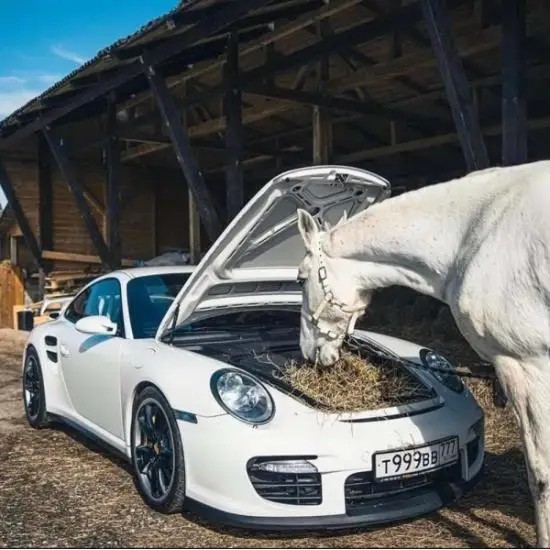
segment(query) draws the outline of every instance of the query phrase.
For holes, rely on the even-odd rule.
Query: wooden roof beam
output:
[[[252,9],[263,6],[271,0],[239,0],[239,2],[232,2],[221,7],[210,17],[202,20],[193,26],[176,42],[163,43],[149,53],[149,59],[156,64],[160,63],[176,55],[189,46],[231,25]],[[142,74],[142,68],[141,63],[135,62],[123,68],[111,77],[85,90],[66,104],[56,108],[30,123],[17,129],[5,136],[0,136],[0,146],[6,147],[32,134],[71,112],[117,88],[132,79]]]
[[[329,81],[327,85],[329,93],[337,94],[361,85],[367,85],[371,83],[378,83],[410,72],[421,67],[429,67],[435,64],[434,56],[429,52],[420,52],[406,55],[385,63],[380,63],[367,69],[357,71],[352,75]],[[462,56],[473,55],[481,51],[495,47],[500,43],[500,27],[491,27],[472,37],[466,36],[457,40],[457,46]],[[292,109],[290,101],[267,108],[253,108],[245,110],[243,114],[243,124],[249,124]],[[225,121],[221,118],[198,125],[189,128],[190,137],[204,136],[225,130]],[[153,152],[166,147],[162,144],[151,144],[133,148],[123,153],[123,159],[127,161]],[[410,104],[429,99],[441,97],[441,90],[413,97],[395,104],[391,104],[390,107],[405,107]],[[352,104],[347,103],[344,110],[349,111]],[[341,100],[340,107],[344,107],[343,101],[349,100]],[[203,96],[208,92],[202,91]],[[252,89],[251,85],[246,86]]]
[[[432,131],[440,122],[439,120],[428,116],[401,112],[395,109],[371,100],[363,102],[336,97],[323,94],[318,94],[297,90],[293,90],[277,87],[250,86],[246,88],[244,92],[293,102],[302,103],[306,105],[321,107],[332,110],[380,116],[386,118],[392,118],[396,120],[400,120],[407,124],[413,124],[417,127],[422,127],[423,131]]]
[[[477,111],[475,107],[471,88],[466,77],[460,56],[452,34],[449,11],[441,0],[422,0],[421,3],[425,21],[438,67],[445,86],[447,96],[468,170],[479,170],[489,166],[490,161],[481,130]]]
[[[403,142],[392,145],[367,149],[340,156],[336,160],[336,162],[343,163],[356,163],[371,159],[424,149],[432,148],[448,144],[458,144],[458,136],[456,132],[449,133]],[[534,130],[550,128],[550,116],[528,120],[527,125],[528,129]],[[501,123],[482,128],[482,133],[486,136],[497,136],[501,134],[502,128]]]
[[[307,27],[317,21],[330,17],[348,9],[353,6],[359,4],[362,0],[334,0],[329,3],[312,14],[305,14],[269,33],[265,35],[262,39],[244,47],[240,52],[240,56],[245,56],[254,53]],[[194,78],[217,71],[222,67],[226,60],[225,54],[218,57],[214,62],[203,62],[189,70],[179,77],[167,81],[167,85],[171,90]],[[151,96],[148,92],[135,98],[126,101],[122,107],[128,108],[144,102]]]
[[[368,68],[357,70],[354,74],[331,81],[328,88],[331,93],[335,94],[352,89],[357,86],[376,84],[403,75],[409,74],[411,71],[431,67],[436,63],[432,51],[405,54],[401,57],[385,63],[380,63]],[[455,44],[461,58],[471,56],[492,49],[500,47],[502,34],[500,26],[491,26],[471,36],[456,37]],[[527,16],[527,34],[531,35],[545,30],[549,13],[548,9],[541,8]]]
[[[437,99],[443,97],[446,93],[441,89],[436,89],[424,94],[420,94],[386,104],[387,107],[402,108],[415,107]],[[247,149],[264,143],[290,137],[294,137],[311,131],[311,125],[305,125],[301,127],[287,131],[272,133],[251,141],[247,143]],[[543,64],[527,68],[527,74],[531,80],[536,80],[550,78],[550,64]],[[501,74],[497,73],[472,81],[472,85],[478,88],[489,86],[501,85]],[[333,118],[333,124],[349,124],[363,119],[368,115],[356,114],[347,115]]]
[[[192,192],[204,227],[210,239],[214,241],[221,233],[222,225],[215,208],[213,201],[192,151],[187,132],[183,129],[178,111],[174,102],[164,81],[158,74],[147,56],[142,56],[143,67],[154,97],[173,146],[177,159],[188,185]]]
[[[286,55],[280,55],[273,61],[240,74],[239,85],[244,88],[248,85],[264,79],[277,72],[288,70],[296,66],[306,65],[328,53],[340,48],[347,48],[351,44],[363,42],[379,37],[390,29],[398,28],[412,24],[422,16],[418,4],[411,4],[405,8],[398,18],[388,17],[360,24],[339,33],[330,35],[320,42]],[[216,87],[193,94],[186,98],[182,106],[189,107],[203,102],[207,99],[217,97],[225,91],[223,83]],[[338,81],[342,91],[356,87],[355,83],[347,84],[352,75]],[[406,71],[415,70],[414,61],[407,59]],[[328,86],[330,90],[337,85],[330,82]],[[387,64],[379,64],[373,67],[383,66],[386,68]],[[429,55],[430,63],[433,63],[433,56]],[[143,121],[150,119],[146,114]],[[247,51],[246,47],[241,56]],[[352,0],[356,3],[361,0]],[[294,26],[291,32],[295,32]],[[397,62],[404,58],[392,62]]]
[[[348,48],[352,45],[361,44],[380,37],[391,31],[409,26],[420,20],[422,14],[418,3],[413,3],[405,7],[397,17],[389,16],[361,23],[340,32],[328,35],[320,41],[285,55],[278,56],[272,63],[263,64],[240,74],[239,85],[244,88],[248,85],[262,80],[271,74],[286,72],[319,59],[325,55],[329,55],[342,49]],[[190,96],[186,102],[187,106],[202,102],[206,99],[216,97],[223,93],[224,86],[223,82],[207,92]]]
[[[185,63],[189,64],[199,62],[222,54],[225,50],[228,31],[221,35],[217,35],[206,40],[201,41],[196,45],[191,48],[187,48],[185,52]],[[147,51],[171,41],[178,41],[179,35],[175,36],[169,36],[153,41],[150,43],[137,45],[130,48],[122,49],[112,55],[121,60],[134,59],[138,57],[145,51]],[[239,37],[242,42],[246,42],[257,38],[264,35],[268,31],[267,24],[243,30],[239,33]],[[186,33],[182,33],[181,37],[182,41]]]

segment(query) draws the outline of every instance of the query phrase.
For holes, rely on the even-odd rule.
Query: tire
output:
[[[174,415],[167,401],[159,390],[152,386],[148,386],[137,395],[134,402],[132,417],[131,439],[132,463],[135,484],[144,501],[152,508],[159,512],[167,514],[178,512],[182,510],[185,497],[185,477],[184,454],[180,435]]]
[[[23,392],[23,400],[26,418],[30,426],[36,429],[46,428],[50,422],[46,407],[46,399],[42,371],[40,361],[36,350],[33,346],[29,346],[26,352],[22,378]]]

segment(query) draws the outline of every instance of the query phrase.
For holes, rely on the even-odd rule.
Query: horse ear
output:
[[[314,218],[306,211],[302,209],[297,209],[298,221],[298,228],[304,242],[306,249],[310,250],[312,241],[314,236],[318,234],[318,227],[316,222]]]

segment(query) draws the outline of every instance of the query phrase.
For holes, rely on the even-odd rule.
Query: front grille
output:
[[[353,514],[355,510],[373,501],[373,499],[415,489],[426,488],[444,482],[457,481],[461,479],[461,475],[460,462],[440,470],[406,478],[387,480],[375,480],[374,475],[372,471],[361,472],[350,475],[345,482],[345,491],[346,513]]]
[[[319,505],[322,501],[322,494],[321,475],[318,473],[280,473],[261,471],[248,467],[248,474],[254,488],[261,497],[274,502],[286,504],[301,505]]]

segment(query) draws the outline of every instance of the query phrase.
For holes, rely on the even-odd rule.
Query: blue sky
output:
[[[100,50],[120,38],[132,33],[145,23],[163,14],[176,5],[177,0],[0,0],[0,120],[37,95],[96,54]],[[0,188],[0,205],[5,205],[5,198]]]

